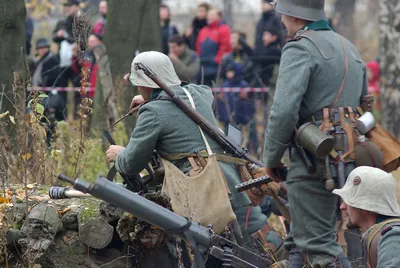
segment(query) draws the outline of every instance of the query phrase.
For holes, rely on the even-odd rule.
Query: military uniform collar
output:
[[[328,20],[317,20],[319,21],[312,22],[308,24],[298,31],[295,35],[295,37],[299,36],[303,33],[307,31],[320,31],[325,30],[332,31],[334,30],[330,27],[329,22]]]
[[[162,89],[158,88],[154,88],[152,92],[151,98],[150,99],[151,101],[156,99],[162,91]]]

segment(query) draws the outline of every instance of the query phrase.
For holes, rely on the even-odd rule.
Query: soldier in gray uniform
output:
[[[132,62],[132,68],[129,80],[139,89],[140,94],[133,99],[131,107],[137,107],[139,114],[136,125],[126,148],[121,146],[111,146],[106,153],[107,161],[115,161],[115,167],[119,172],[129,175],[141,172],[149,161],[154,150],[162,157],[170,161],[185,173],[192,168],[188,157],[208,156],[205,150],[205,145],[198,126],[178,107],[168,99],[166,94],[149,78],[141,71],[135,70],[134,63],[141,63],[151,69],[175,94],[189,103],[189,100],[184,91],[170,59],[162,53],[151,51],[139,54]],[[252,203],[245,193],[239,193],[234,186],[242,182],[238,169],[234,163],[219,162],[231,192],[231,204],[241,229],[250,235],[262,233],[272,250],[278,248],[282,241],[276,232],[269,232],[270,228],[267,222],[267,218],[261,211],[260,207],[248,206]],[[183,87],[192,95],[196,106],[196,110],[210,122],[217,127],[217,122],[212,110],[213,96],[212,92],[208,87],[190,84]],[[212,151],[219,155],[225,154],[224,150],[213,140],[206,135]]]
[[[348,228],[359,227],[363,234],[364,249],[366,262],[370,268],[383,268],[400,267],[400,209],[397,202],[396,185],[392,175],[377,168],[362,166],[364,167],[358,167],[351,172],[344,187],[333,191],[344,200],[340,208],[348,213]]]
[[[294,129],[307,122],[313,122],[318,126],[322,125],[324,107],[330,113],[341,110],[347,115],[360,105],[360,98],[367,94],[366,68],[356,48],[350,42],[333,31],[329,25],[324,12],[324,0],[278,0],[275,9],[282,14],[282,21],[293,39],[287,43],[283,49],[273,106],[271,110],[265,137],[264,160],[267,174],[278,180],[273,170],[281,165],[281,159],[285,151],[289,146]],[[313,267],[351,267],[342,249],[336,240],[336,232],[335,228],[337,219],[338,198],[326,186],[328,168],[335,180],[338,174],[335,164],[319,159],[307,152],[308,157],[315,166],[315,172],[309,172],[305,163],[297,150],[293,149],[291,153],[291,161],[287,178],[288,194],[292,224],[291,232],[286,239],[285,246],[289,251],[289,260],[292,267],[302,267],[306,265]],[[349,161],[345,166],[346,175],[354,168],[354,162]],[[327,118],[331,118],[334,114],[329,114]]]

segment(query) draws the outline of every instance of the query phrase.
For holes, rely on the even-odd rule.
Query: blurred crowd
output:
[[[277,77],[282,49],[285,43],[290,40],[278,14],[274,12],[273,0],[261,0],[262,15],[256,24],[254,46],[250,46],[245,33],[239,30],[233,29],[225,21],[222,11],[205,3],[198,5],[196,15],[191,24],[183,32],[179,32],[176,26],[171,24],[171,13],[169,7],[163,3],[160,7],[159,12],[161,26],[162,50],[170,58],[179,77],[182,81],[207,85],[211,87],[226,88],[268,88],[274,85]],[[87,48],[81,57],[74,39],[73,26],[74,18],[81,13],[80,0],[68,0],[64,4],[65,19],[59,20],[52,34],[52,41],[41,37],[37,41],[35,47],[35,56],[31,62],[32,86],[37,87],[79,87],[83,81],[88,83],[92,89],[96,87],[98,68],[93,50],[94,47],[103,45],[103,37],[107,27],[107,1],[100,1],[99,6],[100,17],[94,24],[88,40]],[[256,93],[243,90],[236,92],[231,92],[227,90],[216,94],[215,113],[224,131],[227,131],[229,123],[246,130],[245,145],[253,153],[259,148],[258,144],[255,114],[256,110],[256,99],[266,108],[269,94],[265,92]],[[368,63],[370,90],[374,95],[379,95],[379,62]],[[67,102],[66,92],[57,92],[53,91],[47,101],[47,105],[59,110],[65,110]],[[34,29],[33,20],[27,17],[26,22],[26,47],[27,55],[31,54],[31,39]],[[57,43],[59,49],[58,54],[54,54],[50,51],[51,41]],[[90,71],[82,78],[81,71],[84,65]],[[64,113],[59,113],[57,120],[65,120]],[[93,98],[96,91],[89,91],[89,97]],[[79,99],[79,94],[77,94],[76,103]]]

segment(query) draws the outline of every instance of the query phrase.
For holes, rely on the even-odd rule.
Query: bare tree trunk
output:
[[[120,110],[120,114],[128,112],[130,102],[135,92],[133,88],[130,84],[123,80],[124,75],[130,71],[132,61],[137,50],[141,52],[150,50],[161,51],[161,33],[159,15],[160,0],[122,0],[120,1],[109,1],[109,5],[106,30],[105,33],[105,44],[107,48],[113,81],[116,92],[117,100],[117,106]],[[127,131],[130,133],[133,125],[133,120],[126,120]]]
[[[223,3],[224,18],[227,24],[231,26],[231,28],[233,24],[232,23],[233,6],[233,2],[235,1],[229,0],[224,0]]]
[[[381,99],[383,116],[382,117],[382,121],[385,128],[397,138],[400,138],[400,45],[400,0],[381,0],[380,32],[381,34],[380,39],[381,77]]]
[[[18,72],[21,77],[23,75],[22,71],[24,66],[23,57],[25,49],[25,17],[26,13],[24,0],[0,0],[0,48],[0,113],[9,110],[13,110],[9,98],[13,103],[15,100],[14,95],[12,91],[13,75],[14,72]]]
[[[340,16],[339,17],[339,21],[337,27],[337,31],[342,35],[354,43],[356,39],[356,32],[354,26],[354,17],[356,0],[336,0],[335,9],[335,13]]]

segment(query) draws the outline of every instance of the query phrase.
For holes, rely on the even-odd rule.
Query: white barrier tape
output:
[[[267,87],[247,87],[243,88],[235,87],[231,88],[225,87],[214,87],[210,89],[214,92],[269,92],[269,88]],[[80,87],[31,87],[27,89],[30,91],[53,91],[59,92],[76,91],[80,91]],[[88,92],[94,92],[95,88],[88,87],[84,89]]]

